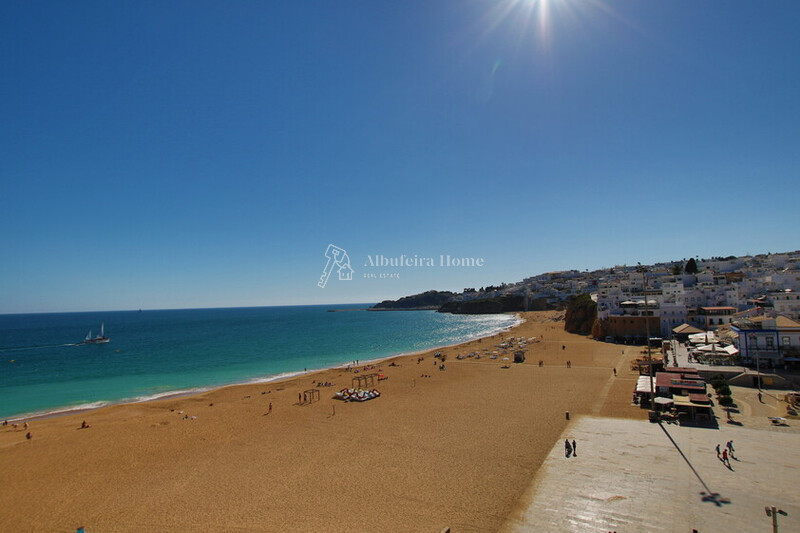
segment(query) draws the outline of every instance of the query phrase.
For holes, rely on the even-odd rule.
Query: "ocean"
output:
[[[101,406],[106,404],[149,400],[175,393],[200,391],[229,384],[268,381],[309,371],[453,344],[497,332],[518,323],[514,315],[456,315],[426,311],[364,311],[361,305],[166,310],[0,315],[0,420]],[[104,344],[80,344],[89,330],[98,335],[102,323],[111,342]]]

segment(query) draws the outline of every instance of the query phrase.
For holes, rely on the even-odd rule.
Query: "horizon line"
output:
[[[98,310],[76,311],[46,311],[14,312],[8,313],[0,312],[0,317],[7,316],[45,314],[70,314],[93,313],[117,313],[128,312],[135,313],[149,311],[175,311],[198,310],[240,309],[278,308],[279,307],[311,307],[334,306],[338,305],[345,306],[360,305],[371,306],[380,302],[357,302],[353,303],[330,303],[308,304],[287,304],[265,305],[224,306],[202,307],[162,308],[116,309]]]

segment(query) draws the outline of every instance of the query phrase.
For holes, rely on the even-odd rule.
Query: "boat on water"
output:
[[[104,323],[101,323],[101,330],[99,336],[92,337],[92,331],[90,330],[84,340],[84,344],[99,344],[106,343],[110,342],[110,338],[104,335]]]

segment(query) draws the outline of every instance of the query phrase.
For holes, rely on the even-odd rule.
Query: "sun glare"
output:
[[[502,27],[504,31],[510,30],[513,35],[518,38],[520,46],[524,47],[526,41],[533,40],[539,46],[546,49],[550,47],[555,36],[556,30],[560,33],[571,31],[580,26],[599,13],[615,16],[613,10],[602,0],[499,0],[482,17],[482,32],[484,38]]]

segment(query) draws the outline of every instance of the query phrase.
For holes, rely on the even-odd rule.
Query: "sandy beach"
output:
[[[360,372],[333,369],[272,383],[232,386],[186,397],[117,406],[30,422],[30,429],[2,427],[0,433],[0,531],[73,531],[83,525],[88,533],[159,531],[183,532],[204,531],[438,531],[449,525],[454,532],[497,531],[516,505],[567,424],[565,413],[642,419],[647,414],[629,404],[635,378],[626,364],[637,348],[597,342],[564,332],[555,312],[521,313],[526,322],[505,333],[440,350],[447,358],[442,372],[432,352],[392,358]],[[363,403],[345,403],[333,398],[335,391],[352,385],[354,377],[378,372],[389,378],[374,384],[382,397]],[[491,353],[508,337],[538,339],[526,348],[527,362],[515,365],[502,359],[513,356],[511,350],[497,358],[455,358],[472,352]],[[320,388],[320,401],[302,402],[302,394],[320,381],[334,385]]]

